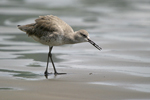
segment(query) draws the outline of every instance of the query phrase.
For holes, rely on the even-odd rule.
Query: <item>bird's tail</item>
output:
[[[31,24],[23,25],[17,25],[18,29],[20,29],[22,31],[26,32],[26,34],[31,35],[33,34],[34,26],[35,28],[35,23]]]

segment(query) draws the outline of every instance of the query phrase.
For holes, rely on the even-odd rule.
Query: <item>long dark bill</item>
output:
[[[93,40],[88,39],[89,44],[90,43],[99,50],[102,50],[102,48],[97,45],[97,44],[92,41]]]

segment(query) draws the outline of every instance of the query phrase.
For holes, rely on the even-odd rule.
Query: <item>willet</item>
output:
[[[54,71],[54,73],[55,75],[60,74],[66,74],[64,73],[59,73],[57,72],[53,61],[51,52],[53,47],[53,46],[57,46],[65,44],[72,44],[84,42],[88,42],[90,43],[98,49],[101,50],[102,48],[100,47],[95,43],[91,40],[90,40],[88,32],[82,29],[83,30],[76,31],[74,32],[72,28],[65,22],[56,16],[51,15],[48,15],[44,16],[39,16],[39,18],[35,20],[35,23],[24,25],[18,25],[18,28],[23,31],[26,32],[27,35],[32,37],[35,40],[45,45],[48,45],[49,47],[49,51],[47,60],[47,64],[45,72],[45,76],[47,76],[49,74],[48,71],[49,58],[50,58]]]

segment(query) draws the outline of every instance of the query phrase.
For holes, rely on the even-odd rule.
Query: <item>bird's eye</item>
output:
[[[83,37],[87,37],[85,34],[81,33],[80,33]]]

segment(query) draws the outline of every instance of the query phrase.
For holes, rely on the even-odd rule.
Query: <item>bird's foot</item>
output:
[[[44,74],[47,79],[48,77],[48,75],[53,73],[49,73],[46,71],[45,70]]]
[[[44,74],[47,79],[48,77],[48,75],[53,74],[56,76],[59,75],[63,75],[68,73],[60,73],[56,72],[52,73],[53,72],[49,73],[46,71],[45,70]]]
[[[61,73],[55,72],[54,71],[54,75],[59,75],[68,74],[66,73]],[[50,74],[53,74],[52,72],[50,73],[49,73],[46,71],[45,70],[44,75],[47,76]]]
[[[48,75],[49,74],[46,70],[44,73],[44,75]]]
[[[55,72],[54,74],[55,76],[59,75],[68,74],[66,73],[59,73]]]

